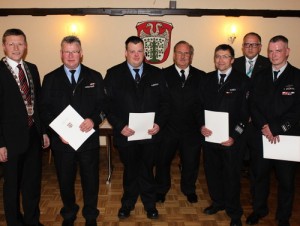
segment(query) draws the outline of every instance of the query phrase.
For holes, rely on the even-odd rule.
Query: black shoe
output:
[[[230,223],[230,226],[242,226],[242,223],[240,219],[232,219]]]
[[[204,213],[208,215],[216,214],[218,212],[224,210],[224,207],[220,207],[213,205],[210,206],[204,209],[203,213]]]
[[[256,212],[252,212],[247,218],[246,220],[246,224],[251,225],[252,225],[258,224],[259,220],[263,217],[261,216],[260,215],[255,213]]]
[[[289,220],[278,220],[278,226],[290,226]]]
[[[119,210],[118,212],[118,216],[120,219],[124,219],[129,217],[130,215],[131,210],[133,210],[133,208],[131,207],[126,206],[122,206]]]
[[[151,208],[153,209],[148,209],[147,212],[147,218],[152,219],[158,219],[158,212],[156,208]]]
[[[97,226],[97,222],[96,219],[92,219],[94,220],[87,220],[85,224],[85,226]]]
[[[63,220],[62,226],[74,226],[74,220]]]
[[[198,202],[198,198],[196,194],[194,193],[190,193],[192,194],[187,194],[186,196],[188,201],[191,203],[197,203]]]
[[[164,203],[165,201],[165,194],[159,193],[157,193],[156,196],[156,202]]]

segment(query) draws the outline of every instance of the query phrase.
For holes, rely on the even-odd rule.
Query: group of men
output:
[[[82,64],[83,51],[80,40],[75,36],[68,36],[62,39],[60,54],[63,65],[44,76],[42,87],[36,66],[23,60],[27,49],[26,37],[22,30],[10,29],[4,33],[2,43],[5,56],[0,63],[0,159],[4,167],[4,206],[7,226],[43,226],[39,221],[39,205],[41,185],[41,147],[48,148],[51,142],[63,206],[60,212],[63,218],[62,226],[73,226],[79,209],[76,200],[74,186],[78,164],[80,172],[84,204],[82,211],[87,226],[96,226],[99,213],[97,208],[99,184],[99,125],[103,120],[105,115],[113,128],[114,144],[119,152],[124,167],[123,178],[123,194],[118,215],[120,219],[129,217],[140,195],[148,218],[157,219],[159,214],[156,208],[156,202],[165,202],[171,183],[170,165],[178,150],[180,158],[181,180],[180,184],[182,192],[190,203],[197,203],[196,184],[198,176],[201,149],[203,149],[203,159],[206,178],[212,204],[203,211],[208,216],[224,209],[231,219],[230,226],[242,226],[241,217],[243,213],[240,201],[240,176],[242,161],[245,155],[249,156],[250,162],[251,193],[253,197],[253,212],[245,222],[250,225],[257,224],[261,218],[268,214],[267,202],[269,191],[270,171],[275,167],[278,180],[278,205],[276,215],[279,226],[288,226],[292,210],[296,163],[287,161],[263,159],[262,135],[272,143],[280,142],[280,135],[299,135],[300,107],[300,71],[287,62],[289,54],[288,41],[284,36],[274,36],[268,44],[268,58],[259,55],[262,46],[260,36],[252,32],[245,35],[242,48],[244,56],[235,59],[234,49],[230,45],[222,44],[217,46],[214,52],[214,61],[216,70],[207,74],[191,65],[194,53],[194,47],[186,41],[179,41],[174,47],[173,58],[174,64],[162,70],[145,62],[144,43],[138,36],[130,36],[125,43],[125,61],[107,70],[104,81],[100,73]],[[85,119],[79,127],[84,132],[95,131],[76,152],[65,139],[50,129],[49,125],[69,104]],[[220,143],[205,142],[205,138],[215,133],[205,125],[204,110],[227,112],[229,116],[229,138]],[[129,125],[129,113],[155,112],[153,127],[147,129],[151,139],[129,141],[129,137],[136,133]],[[20,206],[20,195],[22,195],[22,213]]]

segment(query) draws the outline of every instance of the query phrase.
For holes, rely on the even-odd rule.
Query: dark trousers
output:
[[[270,187],[270,179],[273,168],[275,171],[278,182],[277,209],[276,215],[276,219],[281,220],[287,220],[291,217],[294,195],[295,189],[294,184],[297,165],[296,162],[266,159],[263,158],[263,154],[262,137],[261,133],[257,133],[256,142],[256,148],[251,150],[251,166],[254,177],[252,181],[252,185],[254,189],[253,196],[253,211],[258,214],[262,216],[267,215],[269,211],[268,206],[268,199]]]
[[[60,213],[65,220],[75,220],[79,207],[76,203],[75,190],[75,182],[77,171],[78,165],[80,174],[83,197],[84,204],[82,212],[83,215],[86,220],[93,220],[97,218],[99,214],[99,210],[97,209],[99,186],[99,148],[96,149],[89,150],[82,152],[66,152],[63,150],[54,150],[54,157],[56,169],[60,187],[60,192],[63,205]]]
[[[252,122],[249,122],[244,131],[239,142],[240,142],[241,148],[240,148],[242,152],[242,156],[241,161],[242,159],[241,166],[243,168],[247,168],[248,166],[248,165],[244,165],[246,161],[249,166],[249,173],[250,181],[253,181],[254,179],[254,174],[252,171],[252,167],[250,167],[252,160],[251,155],[253,148],[254,150],[257,142],[256,139],[260,139],[255,134],[256,129],[253,124]],[[250,192],[253,197],[254,188],[252,185],[252,183],[250,183]],[[259,134],[261,135],[261,131]]]
[[[157,193],[166,194],[169,190],[171,186],[171,182],[170,167],[173,159],[178,149],[179,152],[181,167],[181,190],[185,195],[195,193],[196,187],[196,181],[198,177],[199,165],[200,161],[201,145],[200,134],[182,134],[178,139],[170,135],[164,137],[160,146],[160,150],[157,155],[156,160],[156,171],[155,178],[157,185]]]
[[[123,179],[123,187],[124,193],[121,202],[122,202],[122,206],[126,206],[130,208],[134,208],[134,207],[139,195],[141,196],[141,200],[144,206],[145,210],[155,208],[156,204],[156,198],[155,183],[153,171],[155,152],[159,151],[158,150],[158,145],[155,143],[150,143],[146,144],[134,144],[128,147],[118,147],[120,158],[124,166]]]
[[[228,216],[234,219],[239,219],[243,213],[240,201],[240,162],[241,154],[238,145],[234,145],[228,148],[221,147],[220,145],[212,145],[205,143],[203,147],[204,166],[208,188],[210,196],[214,205],[220,207],[224,207]]]
[[[39,206],[41,190],[41,181],[42,159],[42,154],[40,138],[34,126],[30,127],[30,141],[27,149],[24,153],[11,156],[8,149],[8,162],[3,163],[4,169],[4,176],[3,193],[4,207],[7,226],[23,226],[23,222],[32,225],[38,225],[40,214]],[[20,195],[22,195],[22,199],[23,215],[20,210]]]

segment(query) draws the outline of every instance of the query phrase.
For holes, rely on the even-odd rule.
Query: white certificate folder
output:
[[[281,160],[292,161],[300,162],[300,137],[298,136],[292,136],[280,135],[279,134],[280,142],[275,144],[271,144],[265,136],[262,136],[263,142],[263,154],[264,158]]]
[[[128,141],[140,140],[151,139],[152,137],[152,135],[148,134],[148,130],[153,128],[154,123],[155,113],[154,112],[151,112],[147,113],[130,113],[129,116],[129,120],[128,127],[136,132],[131,136],[128,137]]]
[[[49,126],[58,134],[65,140],[69,143],[69,144],[74,150],[78,150],[79,147],[96,131],[93,129],[88,132],[82,132],[79,127],[80,125],[84,120],[78,113],[71,105],[69,105],[62,111],[60,115],[59,115],[51,122]]]
[[[229,114],[226,112],[217,112],[213,111],[205,110],[205,127],[210,130],[212,131],[212,135],[208,137],[205,137],[205,141],[215,143],[220,143],[228,140],[229,138]]]

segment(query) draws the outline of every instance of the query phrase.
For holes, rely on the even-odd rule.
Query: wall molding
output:
[[[0,16],[23,15],[39,16],[56,15],[72,15],[76,16],[93,15],[107,15],[114,16],[137,15],[159,16],[172,15],[183,15],[191,17],[212,16],[227,16],[231,17],[248,16],[271,18],[282,17],[300,17],[300,10],[276,10],[254,9],[199,9],[179,9],[157,8],[2,8],[0,11]]]

